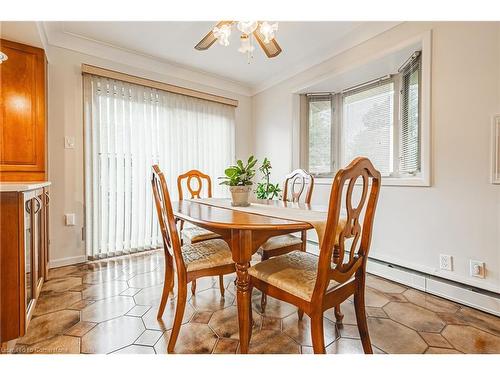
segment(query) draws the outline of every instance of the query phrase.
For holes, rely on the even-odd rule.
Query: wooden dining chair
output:
[[[212,184],[210,176],[198,170],[189,170],[189,171],[178,176],[177,181],[179,200],[184,199],[184,185],[187,190],[190,199],[200,199],[205,186],[206,194],[208,198],[212,198]],[[203,241],[220,237],[218,234],[203,228],[191,224],[186,227],[184,222],[180,220],[181,244],[188,243],[192,244]],[[194,296],[196,290],[196,280],[191,281],[191,291]],[[220,276],[219,281],[221,293],[224,293],[223,280],[222,276]],[[193,180],[196,183],[193,185]]]
[[[325,353],[323,325],[323,312],[331,308],[338,306],[353,294],[355,313],[364,353],[372,353],[365,311],[364,297],[365,293],[366,266],[371,240],[374,217],[381,183],[381,175],[367,158],[359,157],[354,160],[344,169],[339,170],[334,179],[331,192],[325,233],[318,256],[301,251],[296,251],[261,262],[249,268],[250,282],[250,292],[246,294],[250,300],[253,287],[273,297],[295,305],[311,318],[311,330],[314,353]],[[346,217],[341,217],[341,202],[345,202]],[[353,192],[358,182],[359,193],[353,200]],[[252,313],[250,308],[247,313],[250,322]],[[250,327],[243,327],[249,331],[243,333],[251,334]],[[339,226],[340,221],[345,223]]]
[[[222,275],[229,274],[235,272],[235,267],[230,249],[226,242],[221,239],[212,239],[192,244],[181,245],[176,223],[165,178],[158,165],[153,165],[152,188],[162,236],[165,258],[165,277],[162,295],[157,315],[158,320],[162,317],[168,297],[174,286],[174,262],[176,271],[178,290],[176,309],[173,326],[167,348],[168,352],[172,352],[174,348],[180,329],[187,299],[187,284],[200,277]],[[225,291],[221,285],[221,295]]]
[[[298,203],[305,192],[304,204],[310,204],[314,185],[314,177],[303,169],[298,169],[285,176],[284,186],[282,199],[286,202]],[[304,229],[299,237],[292,234],[277,236],[271,238],[263,244],[259,250],[261,254],[261,262],[276,256],[286,254],[292,251],[297,250],[305,251],[307,242],[307,233]],[[261,300],[261,309],[264,313],[267,302],[267,297],[265,293],[262,293]],[[303,315],[299,313],[300,318]]]

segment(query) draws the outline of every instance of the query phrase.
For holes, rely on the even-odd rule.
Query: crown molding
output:
[[[325,62],[342,53],[388,30],[389,30],[402,23],[402,22],[369,22],[360,25],[340,39],[336,41],[337,45],[334,51],[329,50],[328,54],[319,54],[311,58],[306,62],[302,64],[294,66],[293,68],[283,71],[282,74],[277,75],[270,79],[252,86],[251,96],[255,95],[272,87],[313,67]]]
[[[170,76],[197,84],[246,96],[251,96],[252,89],[247,85],[207,72],[200,70],[188,68],[179,64],[158,57],[145,54],[132,50],[127,49],[111,44],[91,39],[80,35],[68,32],[64,30],[62,23],[48,22],[41,22],[37,23],[40,33],[44,35],[47,42],[48,50],[53,46],[70,50],[108,60],[123,63],[145,70]]]

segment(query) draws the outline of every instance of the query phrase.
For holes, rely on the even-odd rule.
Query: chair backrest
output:
[[[184,196],[183,191],[183,181],[186,180],[185,184],[190,195],[191,199],[197,198],[201,198],[201,194],[204,186],[203,181],[205,181],[207,189],[206,191],[208,198],[212,198],[212,184],[210,176],[207,175],[198,170],[191,170],[187,172],[178,176],[177,181],[177,185],[178,189],[179,199],[182,200]],[[196,185],[194,187],[192,183],[194,179],[196,181]]]
[[[298,169],[285,176],[285,180],[283,194],[283,201],[299,202],[299,201],[304,190],[306,190],[304,203],[310,204],[314,185],[314,177],[303,169]],[[298,191],[296,188],[298,185]]]
[[[380,172],[374,168],[370,160],[364,157],[357,157],[347,167],[338,171],[334,179],[330,196],[328,215],[325,232],[320,251],[318,274],[313,298],[322,296],[331,279],[341,283],[347,281],[358,271],[365,272],[368,254],[370,247],[374,217],[380,188],[381,178]],[[356,185],[360,188],[356,195],[357,205],[352,197]],[[336,230],[344,219],[345,225],[341,231]],[[345,203],[345,212],[341,215],[343,199]],[[346,257],[346,240],[351,243],[348,247]]]
[[[178,233],[169,193],[164,175],[158,165],[153,165],[152,183],[152,187],[158,218],[163,240],[165,255],[169,255],[173,256],[175,261],[178,275],[179,278],[185,269],[184,261],[182,257],[180,239]]]

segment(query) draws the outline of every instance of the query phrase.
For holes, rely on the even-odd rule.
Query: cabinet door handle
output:
[[[36,207],[34,214],[36,214],[40,211],[41,207],[41,202],[39,198],[37,197],[34,198],[34,199],[37,205],[37,209]]]
[[[50,202],[50,196],[48,192],[43,193],[45,194],[46,205],[48,205]]]

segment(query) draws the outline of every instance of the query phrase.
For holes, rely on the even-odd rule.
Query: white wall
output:
[[[375,223],[375,229],[371,251],[371,256],[425,272],[500,293],[500,186],[490,185],[490,132],[491,116],[500,112],[500,23],[427,23],[413,22],[402,24],[386,32],[258,94],[253,97],[253,124],[255,153],[258,158],[269,157],[273,165],[273,180],[279,180],[294,167],[292,160],[298,151],[292,144],[292,132],[297,114],[292,94],[295,90],[334,72],[347,69],[358,61],[366,59],[429,30],[432,30],[431,129],[432,187],[404,187],[386,186],[382,187]],[[487,276],[484,280],[468,277],[469,258],[486,262]],[[316,184],[312,202],[327,204],[330,186]],[[454,259],[454,270],[450,272],[438,270],[438,254],[451,254]]]
[[[239,105],[236,110],[236,156],[246,158],[252,152],[251,111],[251,99],[248,97],[183,80],[176,77],[136,68],[117,62],[102,59],[57,47],[50,47],[48,52],[50,59],[48,71],[48,116],[49,178],[52,182],[51,193],[51,249],[50,258],[51,266],[58,266],[85,260],[85,246],[82,240],[82,227],[84,223],[84,174],[83,109],[81,64],[85,63],[155,80],[221,95],[239,100]],[[64,213],[76,213],[76,226],[64,226]],[[75,136],[75,149],[64,149],[64,136]]]

